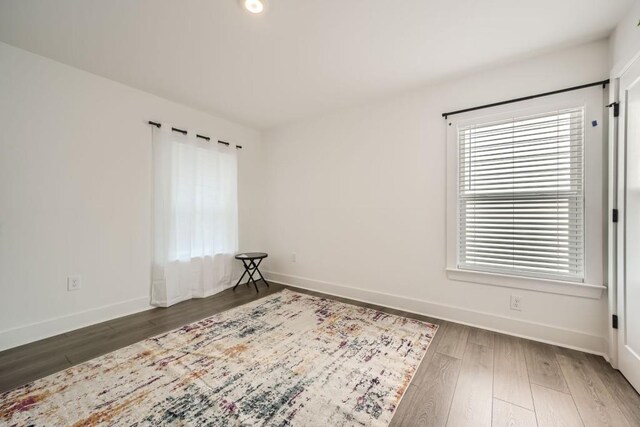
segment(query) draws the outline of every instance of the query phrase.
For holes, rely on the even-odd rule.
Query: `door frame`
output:
[[[619,128],[622,124],[618,117],[614,117],[614,108],[609,108],[608,121],[607,200],[606,216],[607,220],[607,260],[606,265],[607,288],[608,300],[607,335],[608,347],[606,352],[610,363],[614,368],[618,369],[618,330],[613,328],[613,315],[618,316],[618,277],[624,277],[624,264],[618,257],[618,253],[623,254],[624,248],[624,229],[623,222],[613,223],[612,218],[612,211],[617,208],[620,215],[622,206],[619,206],[619,201],[624,199],[624,186],[618,184],[624,181],[624,156],[619,153]],[[640,58],[640,50],[625,63],[618,64],[611,70],[610,77],[609,104],[620,103],[620,79]]]
[[[611,70],[610,103],[619,105],[619,117],[614,117],[612,107],[610,113],[608,175],[608,214],[611,215],[613,208],[618,210],[618,222],[614,223],[609,215],[608,228],[608,309],[609,318],[608,351],[611,365],[615,368],[619,369],[619,348],[620,330],[614,329],[612,324],[613,316],[620,316],[619,322],[624,322],[622,306],[624,296],[622,291],[625,285],[625,233],[626,201],[625,197],[626,187],[626,146],[625,129],[626,101],[621,84],[621,79],[631,68],[640,66],[640,51],[630,61],[617,69]]]
[[[618,155],[618,142],[619,122],[618,117],[614,117],[613,108],[609,108],[608,119],[608,142],[607,177],[607,211],[605,216],[607,223],[607,292],[608,296],[607,303],[608,307],[607,326],[608,349],[609,362],[614,368],[618,369],[618,338],[617,329],[613,329],[613,316],[617,316],[618,310],[617,289],[619,272],[624,268],[618,261],[619,246],[621,241],[618,234],[622,231],[612,219],[612,213],[614,209],[618,209],[619,191],[619,176],[621,156]],[[613,73],[610,79],[609,106],[619,102],[619,78],[628,67],[624,68],[614,78]]]

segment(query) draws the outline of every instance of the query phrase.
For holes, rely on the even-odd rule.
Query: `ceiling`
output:
[[[0,40],[73,66],[259,129],[270,128],[299,119],[356,104],[502,61],[529,56],[556,48],[606,37],[634,0],[305,0],[269,0],[267,13],[251,15],[242,10],[237,0],[0,0]]]

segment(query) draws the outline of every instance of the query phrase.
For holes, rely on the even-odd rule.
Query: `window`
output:
[[[504,120],[459,126],[457,130],[457,174],[458,237],[457,246],[458,269],[579,282],[584,280],[584,109],[575,108]]]
[[[151,304],[165,307],[190,298],[211,295],[233,284],[237,265],[232,257],[238,248],[237,165],[237,153],[235,148],[197,138],[193,132],[188,135],[154,127],[152,140],[153,156],[153,256],[151,296]]]
[[[211,257],[217,254],[234,253],[237,249],[238,242],[237,209],[237,193],[236,150],[219,144],[203,143],[196,141],[181,141],[182,135],[168,135],[177,139],[172,145],[172,165],[163,172],[168,174],[172,180],[170,192],[166,193],[165,200],[170,201],[173,211],[169,214],[173,227],[171,231],[171,245],[166,248],[168,261],[180,260],[185,261],[199,257]]]

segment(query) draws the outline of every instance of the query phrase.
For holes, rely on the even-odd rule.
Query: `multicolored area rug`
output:
[[[436,325],[285,290],[278,293],[127,347],[0,395],[0,424],[50,426],[126,425],[153,426],[166,424],[204,426],[266,425],[271,426],[387,426],[437,329]]]

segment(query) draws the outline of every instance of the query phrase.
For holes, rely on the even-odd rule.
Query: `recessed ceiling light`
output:
[[[265,8],[265,4],[264,0],[241,0],[243,7],[249,12],[255,14],[259,14],[263,12]]]

